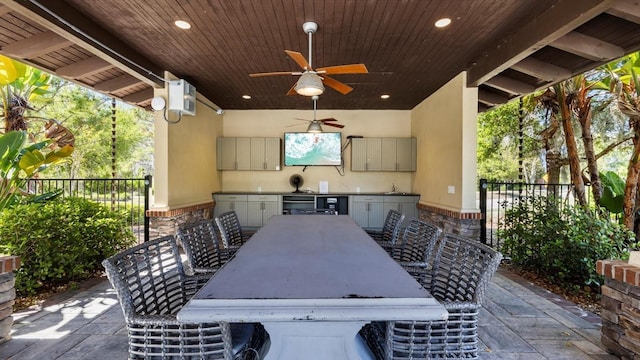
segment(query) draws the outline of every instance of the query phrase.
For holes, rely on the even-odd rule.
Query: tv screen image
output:
[[[341,165],[341,133],[337,132],[311,133],[300,132],[295,133],[284,133],[284,147],[285,149],[284,162],[286,166],[311,166],[315,165],[336,166]]]

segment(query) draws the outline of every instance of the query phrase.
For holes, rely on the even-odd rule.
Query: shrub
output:
[[[101,261],[134,243],[134,237],[124,213],[111,211],[105,206],[86,199],[69,197],[46,202],[17,205],[0,213],[0,252],[22,257],[22,264],[16,275],[16,289],[19,295],[33,295],[40,289],[59,285],[88,278],[101,269]]]
[[[634,238],[634,234],[619,224],[599,216],[597,212],[579,207],[564,206],[554,198],[534,197],[521,200],[505,211],[505,217],[499,234],[504,240],[502,252],[510,255],[513,263],[520,267],[537,273],[555,284],[570,290],[579,289],[586,285],[597,291],[604,278],[596,273],[596,261],[601,259],[624,258],[628,255],[629,246]]]

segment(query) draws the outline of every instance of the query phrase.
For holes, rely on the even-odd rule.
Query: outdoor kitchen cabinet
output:
[[[351,146],[352,162],[351,171],[416,171],[416,165],[417,142],[416,138],[353,138]]]
[[[417,143],[416,138],[382,138],[381,145],[381,171],[406,171],[410,172],[416,170],[416,161]]]
[[[364,228],[382,228],[384,221],[384,196],[374,195],[352,195],[350,197],[351,203],[349,207],[349,213],[353,220],[359,225]]]
[[[216,217],[225,212],[232,210],[236,212],[239,221],[242,226],[247,226],[248,222],[248,195],[244,194],[214,194],[215,204],[215,208],[214,213]]]
[[[251,143],[250,138],[222,137],[217,137],[216,150],[217,170],[251,170]]]
[[[385,195],[384,198],[384,206],[383,212],[385,217],[389,210],[395,210],[405,215],[405,219],[410,219],[416,217],[417,213],[417,209],[416,206],[419,200],[419,196],[403,195]]]
[[[276,137],[272,138],[258,137],[217,137],[216,152],[217,170],[251,170],[255,171],[274,170],[280,170],[281,144],[281,139]]]
[[[281,138],[252,137],[250,141],[251,155],[250,166],[251,170],[269,170],[278,171],[282,168],[280,167],[281,149]]]
[[[247,222],[246,226],[253,227],[262,227],[273,215],[282,215],[282,204],[280,195],[264,195],[259,194],[255,195],[247,195]]]

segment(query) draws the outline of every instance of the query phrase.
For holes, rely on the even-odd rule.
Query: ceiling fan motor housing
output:
[[[317,31],[318,27],[317,23],[313,22],[306,22],[304,23],[303,23],[302,27],[305,33],[314,33]]]

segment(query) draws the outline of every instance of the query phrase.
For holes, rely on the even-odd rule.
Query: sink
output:
[[[390,195],[395,194],[399,194],[398,192],[392,191],[388,191],[390,192],[386,192],[383,194]]]

